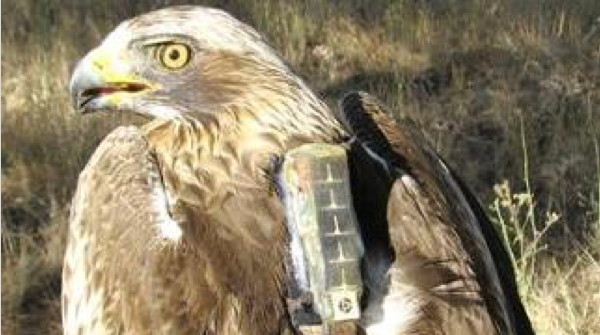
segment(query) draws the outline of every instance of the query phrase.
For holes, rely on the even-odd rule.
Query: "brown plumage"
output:
[[[365,242],[364,273],[366,289],[362,319],[358,323],[359,332],[369,334],[531,334],[511,273],[498,274],[498,269],[511,269],[507,258],[475,200],[448,168],[412,131],[389,118],[374,100],[363,94],[350,94],[342,104],[344,122],[340,122],[320,99],[288,68],[254,30],[221,11],[200,7],[175,7],[152,12],[123,23],[78,64],[70,86],[76,106],[81,112],[128,110],[155,119],[140,128],[118,128],[101,143],[82,174],[73,203],[69,239],[63,275],[63,320],[66,334],[297,334],[286,312],[285,258],[288,249],[282,201],[273,190],[273,159],[304,143],[336,143],[348,145],[355,205]]]
[[[358,198],[357,211],[368,241],[366,257],[378,258],[380,254],[371,250],[382,249],[380,241],[386,230],[389,234],[391,271],[399,271],[398,277],[402,284],[411,286],[420,295],[423,317],[410,328],[417,333],[438,334],[532,334],[531,326],[519,298],[510,261],[490,222],[474,197],[443,161],[407,123],[400,123],[390,118],[378,102],[372,97],[363,93],[351,93],[342,100],[343,119],[355,137],[351,150],[354,164],[353,184],[357,194],[379,194],[381,199]],[[387,216],[374,219],[383,209],[374,204],[360,203],[363,199],[375,203],[387,203]]]

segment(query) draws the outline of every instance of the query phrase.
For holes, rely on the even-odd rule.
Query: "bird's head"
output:
[[[269,91],[263,82],[287,82],[298,86],[298,80],[256,31],[221,10],[193,6],[185,6],[162,9],[133,18],[121,24],[96,48],[91,51],[79,62],[71,78],[70,89],[75,108],[83,113],[105,110],[112,111],[132,111],[151,118],[170,119],[192,114],[196,118],[210,117],[221,110],[223,106],[233,104],[250,92]],[[271,87],[271,91],[278,89]]]

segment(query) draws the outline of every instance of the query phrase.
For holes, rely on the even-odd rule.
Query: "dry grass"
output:
[[[600,97],[600,3],[596,0],[529,0],[367,1],[280,1],[226,0],[202,2],[225,8],[265,33],[283,56],[331,102],[348,89],[363,89],[380,96],[401,115],[414,119],[440,151],[457,168],[489,208],[513,254],[522,293],[538,334],[600,334]],[[72,64],[121,19],[167,3],[180,3],[185,1],[105,1],[11,0],[3,2],[2,26],[2,330],[9,334],[57,334],[60,328],[58,295],[68,207],[78,174],[100,139],[124,119],[120,116],[75,117],[69,105],[66,86]]]

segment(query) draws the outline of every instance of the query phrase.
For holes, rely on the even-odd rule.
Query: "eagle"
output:
[[[134,113],[148,120],[141,126],[120,126],[103,140],[81,173],[71,209],[62,285],[62,314],[64,334],[225,334],[237,335],[300,334],[304,332],[292,321],[287,304],[289,243],[284,206],[275,186],[278,161],[289,151],[309,143],[342,145],[346,150],[353,202],[364,246],[360,267],[364,285],[360,318],[342,334],[390,335],[413,334],[534,334],[519,296],[513,269],[503,245],[477,199],[454,172],[409,123],[395,119],[377,99],[364,92],[351,92],[342,98],[338,109],[329,106],[285,63],[258,32],[222,10],[196,6],[179,6],[160,9],[124,21],[77,64],[69,86],[76,110],[83,114],[102,111]]]

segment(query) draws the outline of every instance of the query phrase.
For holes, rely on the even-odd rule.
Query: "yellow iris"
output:
[[[156,51],[156,56],[161,65],[168,69],[173,70],[181,69],[188,64],[191,58],[191,51],[190,47],[184,44],[178,43],[168,43],[159,45]]]

